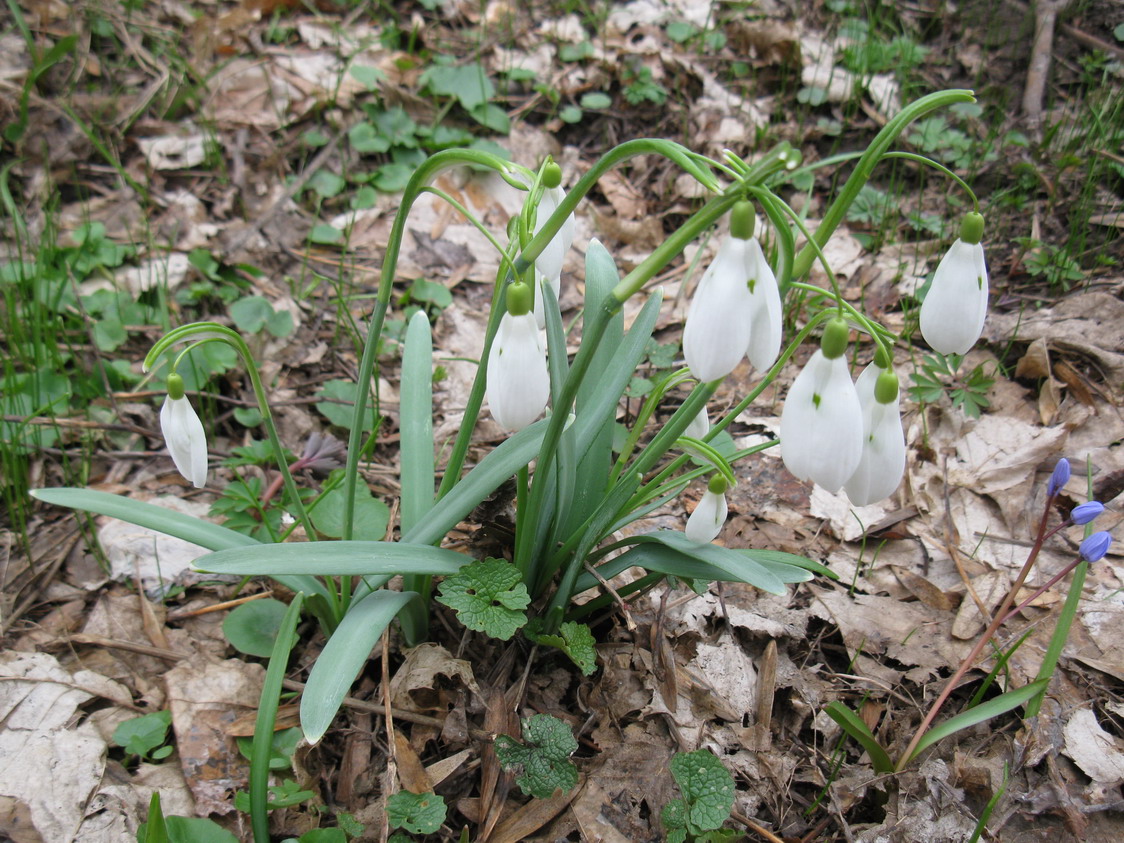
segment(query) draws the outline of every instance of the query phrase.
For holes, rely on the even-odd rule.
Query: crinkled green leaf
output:
[[[515,566],[503,560],[489,559],[466,565],[440,584],[438,601],[454,609],[459,619],[467,628],[484,632],[498,639],[507,640],[527,622],[524,610],[530,602],[530,597]]]
[[[558,648],[564,652],[581,670],[584,675],[591,675],[596,669],[596,661],[595,640],[588,626],[574,622],[566,622],[561,624],[558,634],[540,634],[536,628],[532,628],[534,620],[525,631],[526,636],[536,644]]]
[[[521,767],[524,772],[517,779],[517,783],[524,793],[540,799],[550,798],[558,788],[567,793],[578,783],[578,769],[568,758],[579,747],[569,726],[560,720],[546,714],[540,714],[523,721],[522,736],[526,744],[520,745],[507,735],[500,735],[495,742],[495,752],[505,770]]]
[[[676,753],[670,761],[671,772],[682,793],[686,808],[686,826],[692,835],[719,828],[730,815],[734,799],[734,784],[731,775],[718,758],[706,749],[687,753]]]
[[[687,836],[687,806],[684,800],[680,798],[675,798],[665,805],[661,813],[661,822],[667,834],[667,843],[685,843]]]
[[[401,791],[389,797],[386,804],[387,817],[391,828],[403,828],[409,832],[417,834],[432,834],[438,831],[446,817],[447,808],[443,798],[432,792],[417,794],[407,791]]]

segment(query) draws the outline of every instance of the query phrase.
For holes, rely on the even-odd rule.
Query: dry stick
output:
[[[625,620],[627,629],[631,632],[635,631],[637,626],[628,609],[627,605],[618,593],[604,577],[587,561],[584,564],[585,569],[598,580],[601,585],[611,596],[618,605]]]
[[[397,781],[396,740],[394,732],[393,712],[391,706],[389,664],[389,627],[383,631],[382,640],[382,655],[381,674],[383,690],[384,716],[387,739],[387,767],[385,774],[384,798],[388,798],[398,792]],[[380,839],[385,840],[389,837],[389,827],[388,812],[383,810],[381,821],[381,834]]]
[[[168,613],[167,621],[178,621],[228,609],[235,608],[245,603],[267,598],[273,595],[272,590],[250,595],[206,606],[197,609],[176,611]]]
[[[1028,70],[1022,103],[1022,109],[1031,125],[1036,128],[1041,124],[1045,89],[1050,67],[1055,25],[1058,14],[1069,0],[1035,0],[1035,36],[1030,64]]]
[[[932,706],[896,765],[895,771],[900,772],[908,761],[916,747],[930,727],[938,712],[964,675],[970,670],[988,642],[990,641],[1004,621],[1016,596],[1023,585],[1033,566],[1047,536],[1047,521],[1056,495],[1051,495],[1047,499],[1034,545],[1013,586],[1008,592],[990,624],[958,669],[948,682]]]
[[[772,843],[785,843],[783,839],[777,836],[748,818],[733,810],[730,815],[732,819],[744,825],[749,829]]]

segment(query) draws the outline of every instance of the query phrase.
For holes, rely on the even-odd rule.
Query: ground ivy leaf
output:
[[[523,721],[522,736],[527,745],[520,745],[509,736],[501,735],[495,741],[496,754],[505,770],[521,767],[523,771],[516,782],[525,794],[542,799],[550,798],[558,788],[567,794],[578,782],[578,770],[568,757],[579,747],[569,726],[551,715],[540,714]]]
[[[555,647],[561,650],[577,665],[584,675],[591,675],[596,669],[596,661],[595,640],[588,626],[574,622],[566,622],[561,625],[558,634],[539,634],[537,625],[532,621],[525,631],[526,637],[538,645]]]
[[[459,619],[467,628],[485,632],[491,636],[503,640],[509,640],[527,621],[523,610],[530,604],[530,597],[518,571],[512,564],[500,559],[488,559],[469,564],[440,584],[438,601],[454,609]]]
[[[417,834],[431,834],[437,832],[446,818],[447,808],[443,798],[431,792],[417,794],[407,791],[401,791],[389,797],[386,804],[387,817],[391,828],[403,828],[409,832]]]
[[[719,828],[730,815],[734,799],[734,784],[731,776],[720,760],[707,750],[698,750],[690,753],[676,753],[670,761],[670,770],[683,795],[686,806],[686,824],[692,835]]]

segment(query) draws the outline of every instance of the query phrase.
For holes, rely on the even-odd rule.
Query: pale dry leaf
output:
[[[1074,713],[1064,728],[1065,745],[1063,750],[1089,777],[1098,782],[1113,783],[1124,781],[1124,749],[1119,741],[1101,727],[1094,712],[1089,708],[1082,708]]]
[[[206,160],[207,139],[202,133],[186,134],[177,134],[148,138],[137,138],[137,143],[149,166],[156,170],[177,170],[194,168]]]
[[[480,692],[469,661],[454,658],[443,646],[431,643],[424,643],[408,651],[405,660],[392,677],[390,687],[391,703],[396,707],[411,711],[431,711],[438,707],[439,676],[457,680],[465,687],[479,696]]]

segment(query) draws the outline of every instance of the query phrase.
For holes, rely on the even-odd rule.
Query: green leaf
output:
[[[243,298],[233,303],[229,309],[229,313],[239,331],[246,333],[255,334],[261,331],[274,314],[274,310],[268,300],[258,295],[251,295]]]
[[[121,722],[114,731],[112,742],[125,749],[126,753],[144,758],[148,758],[151,752],[165,744],[172,717],[170,711],[165,710],[151,713]]]
[[[572,124],[580,122],[583,115],[582,109],[574,105],[567,105],[560,110],[558,116],[564,122]]]
[[[273,731],[268,758],[268,770],[288,770],[292,768],[292,757],[303,736],[302,730],[295,726],[290,728]],[[237,737],[236,741],[240,752],[248,761],[252,759],[253,737]]]
[[[509,640],[527,621],[523,610],[530,604],[530,598],[517,567],[501,559],[487,559],[464,566],[456,574],[445,579],[440,584],[438,601],[454,609],[459,619],[467,628],[483,632],[501,640]]]
[[[168,837],[165,818],[162,809],[159,792],[158,790],[154,790],[150,799],[148,815],[148,821],[139,826],[137,834],[138,843],[168,843]]]
[[[312,829],[302,834],[297,843],[347,843],[347,836],[341,828],[319,828]]]
[[[339,709],[347,692],[370,655],[371,651],[393,618],[409,600],[416,597],[415,593],[378,590],[353,603],[315,662],[301,698],[300,715],[302,728],[309,743],[316,744],[323,737]]]
[[[670,770],[683,795],[686,826],[692,835],[719,828],[729,816],[733,805],[735,789],[733,779],[720,760],[707,750],[699,750],[689,753],[675,753],[670,762]]]
[[[386,193],[398,192],[404,189],[412,176],[415,168],[409,165],[401,163],[390,163],[380,168],[373,180],[374,186],[379,190]]]
[[[400,397],[400,460],[401,464],[400,481],[401,486],[400,527],[404,534],[422,521],[434,504],[434,455],[432,425],[433,408],[432,404],[433,356],[431,329],[428,317],[420,311],[409,321],[402,361]],[[438,285],[447,293],[447,289],[442,285]]]
[[[566,622],[561,625],[558,634],[540,634],[537,627],[542,623],[537,617],[527,627],[524,633],[530,640],[539,645],[555,647],[563,651],[585,675],[591,675],[596,669],[596,642],[588,626],[574,622]]]
[[[388,798],[386,804],[387,817],[391,829],[403,828],[407,831],[416,834],[435,834],[444,822],[447,814],[447,807],[442,797],[431,792],[416,794],[406,791],[399,791]]]
[[[453,299],[451,291],[443,284],[423,278],[418,278],[412,283],[408,294],[409,300],[420,303],[429,304],[441,309],[445,309],[452,305]]]
[[[333,226],[322,223],[313,226],[309,234],[309,240],[313,243],[323,245],[334,245],[343,240],[343,232]]]
[[[584,93],[580,100],[580,105],[584,108],[595,110],[609,108],[612,104],[612,99],[608,94],[598,91]]]
[[[712,565],[737,579],[774,594],[785,594],[785,589],[783,581],[767,567],[746,554],[730,549],[711,544],[704,545],[691,541],[682,532],[663,530],[650,534],[650,538],[663,544],[687,556]]]
[[[448,65],[433,65],[423,73],[420,80],[428,89],[431,94],[442,96],[451,96],[457,98],[463,107],[470,112],[478,106],[486,103],[495,95],[495,89],[483,66],[474,62],[459,67]]]
[[[928,747],[950,735],[1010,711],[1024,704],[1044,690],[1049,683],[1049,678],[1041,679],[1015,690],[1007,692],[953,717],[928,731],[918,744],[910,756],[905,761],[907,763]]]
[[[893,762],[861,718],[840,701],[834,701],[825,706],[825,713],[841,726],[845,732],[857,741],[866,751],[876,772],[881,773],[893,772],[894,767]]]
[[[493,103],[483,103],[471,109],[469,113],[480,124],[498,134],[508,134],[511,128],[510,119],[505,110]]]
[[[357,386],[353,381],[337,380],[326,381],[316,396],[320,399],[315,406],[332,424],[346,428],[350,427],[353,415]],[[369,430],[374,427],[375,417],[374,408],[367,402],[363,419],[364,429]]]
[[[333,541],[265,544],[216,552],[202,556],[193,563],[200,570],[244,576],[263,575],[267,576],[311,574],[321,576],[370,576],[404,574],[453,575],[471,558],[466,555],[428,545],[375,541]]]
[[[280,601],[271,598],[249,601],[237,607],[229,613],[223,623],[223,632],[228,641],[240,652],[249,655],[265,658],[270,656],[288,606]]]
[[[349,69],[349,74],[355,79],[367,88],[368,91],[374,91],[378,89],[380,83],[386,79],[385,73],[376,67],[364,65],[352,65]]]
[[[353,538],[362,541],[380,541],[385,537],[390,515],[388,506],[384,502],[373,497],[365,486],[361,485],[356,489]],[[323,495],[315,507],[311,509],[310,516],[316,529],[325,535],[334,538],[342,538],[344,516],[346,505],[346,493],[342,487],[336,487]]]
[[[564,722],[546,714],[538,714],[522,722],[522,736],[527,745],[520,745],[509,736],[501,735],[496,738],[495,750],[502,767],[508,771],[520,767],[522,771],[516,782],[524,793],[540,799],[550,798],[559,788],[566,794],[578,783],[578,770],[568,757],[579,748],[571,730]]]
[[[593,57],[594,53],[594,48],[592,43],[588,39],[578,43],[569,43],[561,44],[558,49],[558,56],[561,62],[572,62],[581,61]]]
[[[323,199],[331,198],[339,194],[346,185],[346,179],[329,170],[322,169],[315,172],[308,182],[308,186]]]
[[[239,843],[238,838],[210,819],[192,817],[170,816],[165,818],[166,839],[170,843]],[[149,836],[149,832],[145,825],[138,829],[138,843],[154,843],[158,838]]]

